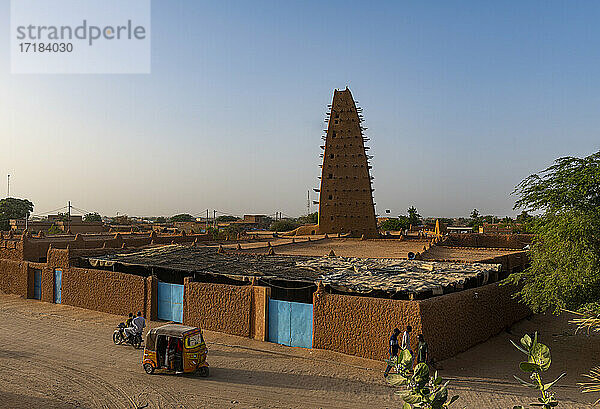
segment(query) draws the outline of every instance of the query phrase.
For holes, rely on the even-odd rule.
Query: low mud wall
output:
[[[271,292],[271,288],[259,286],[252,286],[252,299],[250,319],[250,337],[259,340],[264,341],[268,340],[268,306]]]
[[[120,315],[126,315],[131,312],[146,311],[146,278],[129,274],[100,270],[75,268],[63,269],[62,278],[62,304]]]
[[[251,333],[251,321],[252,287],[209,283],[193,282],[187,277],[184,282],[184,315],[183,320],[184,324],[201,327],[204,329],[222,332],[235,335],[249,337]]]
[[[0,259],[0,291],[11,294],[15,294],[26,297],[28,293],[28,276],[27,263],[17,261]]]
[[[530,310],[512,298],[516,288],[495,283],[489,285],[418,301],[391,300],[375,298],[328,294],[324,292],[314,293],[313,312],[313,347],[374,359],[381,360],[387,357],[391,332],[397,326],[402,332],[408,324],[412,326],[411,347],[416,352],[418,334],[422,333],[429,345],[430,357],[437,361],[451,357],[480,343],[508,328],[513,324],[531,314]]]
[[[443,246],[468,247],[491,248],[522,249],[533,241],[533,235],[527,234],[495,234],[473,233],[466,234],[450,234],[443,242]]]
[[[508,328],[514,323],[530,315],[532,311],[512,298],[512,294],[516,291],[515,287],[494,283],[481,287],[419,301],[420,317],[424,336],[429,345],[430,356],[437,360],[446,359],[466,350],[475,345],[484,341]]]
[[[23,260],[23,244],[20,240],[12,239],[8,239],[0,238],[0,259],[4,259],[8,260],[19,261]]]
[[[519,252],[495,257],[479,261],[483,263],[502,264],[502,271],[508,273],[508,274],[521,271],[526,268],[529,263],[529,257],[527,252]]]
[[[411,343],[413,346],[421,329],[421,322],[418,303],[414,301],[393,300],[377,298],[329,294],[318,290],[313,296],[313,347],[340,352],[346,354],[381,360],[388,357],[389,338],[395,326],[402,330],[408,325],[413,327]]]

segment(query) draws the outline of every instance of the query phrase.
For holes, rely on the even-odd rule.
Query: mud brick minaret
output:
[[[365,142],[369,140],[363,134],[361,109],[357,107],[350,91],[347,87],[344,91],[335,90],[328,118],[328,127],[324,136],[325,144],[320,147],[324,150],[323,158],[320,189],[314,189],[320,192],[319,203],[319,233],[349,233],[353,236],[371,238],[378,236],[372,192],[369,159],[371,158],[366,153],[369,148],[365,146]]]

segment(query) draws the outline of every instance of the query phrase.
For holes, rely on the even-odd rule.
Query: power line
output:
[[[36,213],[34,213],[30,216],[40,216],[47,215],[51,213],[57,212],[66,208],[67,208],[67,206],[63,206],[63,207],[46,212]]]

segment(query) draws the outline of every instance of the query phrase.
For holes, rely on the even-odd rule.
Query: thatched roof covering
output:
[[[442,294],[446,288],[462,289],[468,279],[477,279],[482,284],[489,283],[491,272],[500,272],[501,264],[495,264],[443,262],[432,262],[412,260],[384,259],[360,259],[354,258],[325,257],[317,259],[298,261],[295,265],[313,269],[319,273],[319,280],[341,291],[365,293],[377,290],[392,293],[400,292],[419,293],[430,291],[434,294]]]
[[[309,257],[270,255],[261,255],[231,252],[219,253],[217,248],[176,245],[169,245],[143,249],[123,250],[115,254],[109,254],[87,258],[93,266],[111,266],[115,264],[147,266],[187,272],[200,272],[240,279],[247,277],[259,277],[265,279],[292,280],[315,283],[319,281],[341,292],[368,294],[373,292],[393,294],[398,293],[421,294],[427,293],[432,295],[441,294],[449,290],[455,291],[463,288],[468,281],[481,285],[490,282],[494,272],[500,271],[500,264],[465,263],[453,262],[434,262],[411,260],[387,259],[368,259],[333,257]]]

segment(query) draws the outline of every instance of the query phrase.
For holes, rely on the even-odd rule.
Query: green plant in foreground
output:
[[[582,375],[590,379],[590,381],[586,382],[579,383],[579,385],[582,389],[582,393],[596,393],[600,392],[600,367],[592,368],[589,374]],[[600,398],[594,402],[594,406],[600,402]]]
[[[396,374],[401,376],[405,379],[409,378],[412,373],[412,353],[408,350],[401,350],[399,355],[385,360],[385,361],[389,366],[393,367]]]
[[[577,325],[577,331],[586,330],[588,334],[592,332],[600,332],[600,303],[597,302],[584,305],[577,311],[566,311],[577,316],[569,321],[572,324]],[[600,366],[591,369],[589,373],[582,375],[589,379],[589,381],[577,384],[582,388],[583,393],[600,393]],[[600,399],[597,399],[594,404],[600,403]]]
[[[525,372],[530,374],[530,378],[532,382],[527,382],[516,376],[513,377],[523,385],[539,391],[540,395],[538,401],[530,404],[532,406],[538,406],[547,409],[558,406],[558,402],[549,390],[567,373],[562,373],[558,378],[549,383],[543,383],[541,373],[548,370],[551,364],[551,356],[549,347],[538,342],[538,334],[535,332],[533,339],[526,333],[520,341],[520,346],[511,340],[511,343],[519,350],[529,357],[526,361],[519,364],[520,369]],[[524,409],[524,406],[514,406],[513,409]]]
[[[408,350],[403,350],[398,359],[391,361],[387,360],[388,364],[395,364],[398,374],[389,374],[386,379],[388,383],[394,386],[407,386],[406,390],[395,391],[405,401],[401,409],[410,409],[414,408],[425,409],[441,409],[446,408],[460,397],[456,395],[448,400],[448,382],[443,383],[443,381],[436,371],[435,375],[431,378],[429,367],[424,363],[420,363],[416,365],[413,371],[409,370],[412,363],[412,356]]]

